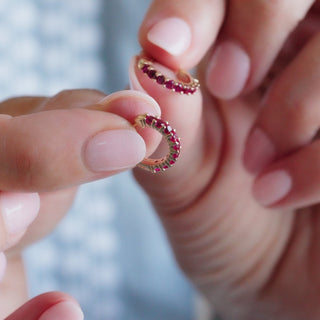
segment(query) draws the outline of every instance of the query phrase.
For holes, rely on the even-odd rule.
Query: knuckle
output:
[[[19,152],[17,152],[13,158],[14,159],[13,163],[14,167],[12,170],[14,172],[15,178],[14,180],[17,181],[20,186],[24,188],[33,189],[36,185],[36,177],[42,174],[40,156],[36,148],[29,150],[22,150]]]

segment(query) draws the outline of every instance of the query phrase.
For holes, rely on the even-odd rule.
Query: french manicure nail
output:
[[[290,175],[284,170],[277,170],[266,174],[261,177],[256,181],[254,186],[253,191],[254,196],[259,203],[265,206],[268,206],[273,204],[284,198],[290,191],[292,187],[292,179]]]
[[[276,155],[276,151],[275,147],[272,142],[262,129],[258,128],[255,128],[250,135],[247,142],[245,151],[244,156],[244,164],[248,171],[255,174],[259,172],[267,165],[272,162]]]
[[[32,223],[38,214],[40,206],[40,199],[38,193],[12,193],[2,192],[0,195],[0,206],[3,217],[6,229],[9,234],[14,234],[22,232]]]
[[[39,320],[48,320],[67,319],[78,320],[82,320],[84,319],[84,315],[82,311],[78,305],[77,304],[70,301],[63,301],[58,303],[51,307],[47,310],[40,316]]]
[[[143,160],[146,152],[146,146],[143,139],[136,131],[127,129],[121,130],[112,130],[99,133],[91,138],[85,148],[84,159],[86,164],[89,169],[95,172],[101,172],[106,171],[119,170],[133,167],[141,161]]]
[[[213,95],[222,99],[230,99],[234,98],[240,94],[244,87],[248,78],[250,70],[250,59],[247,53],[236,43],[229,41],[225,41],[218,46],[215,51],[208,66],[206,80],[208,88]]]
[[[183,20],[179,18],[175,17],[171,17],[163,20],[154,25],[149,31],[147,35],[148,40],[152,43],[161,48],[170,54],[174,56],[178,56],[184,53],[189,47],[191,43],[192,34],[189,25]]]

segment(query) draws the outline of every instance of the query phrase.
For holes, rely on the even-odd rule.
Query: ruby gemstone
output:
[[[154,118],[150,116],[147,116],[145,122],[146,120],[146,124],[151,125]]]
[[[152,69],[148,70],[148,73],[147,73],[150,79],[156,79],[156,70]]]
[[[169,80],[165,82],[166,89],[167,88],[171,90],[174,88],[174,84],[175,84],[173,80]]]
[[[144,65],[143,66],[141,69],[143,73],[147,73],[149,69],[149,65],[146,64]]]
[[[157,120],[156,125],[157,128],[161,128],[164,124],[165,126],[165,124],[166,123],[161,120]]]
[[[183,88],[182,84],[177,84],[174,86],[174,90],[179,93],[182,92],[183,92]]]
[[[156,79],[156,80],[158,84],[163,85],[165,82],[165,77],[163,75],[159,75]]]

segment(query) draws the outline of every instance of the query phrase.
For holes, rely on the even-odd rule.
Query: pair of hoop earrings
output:
[[[162,172],[173,166],[176,162],[180,155],[181,146],[180,139],[177,135],[175,130],[169,125],[169,123],[157,117],[148,114],[144,114],[138,116],[135,120],[135,126],[142,128],[148,127],[156,130],[161,134],[168,144],[169,150],[166,156],[159,159],[154,159],[146,158],[136,166],[154,173]],[[147,60],[144,58],[140,58],[137,63],[138,68],[147,76],[163,87],[177,93],[191,95],[195,93],[200,87],[199,82],[186,72],[180,71],[177,74],[177,80],[171,79],[155,69],[152,62]]]

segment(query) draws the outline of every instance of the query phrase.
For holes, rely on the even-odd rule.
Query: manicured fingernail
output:
[[[85,162],[89,169],[95,172],[118,170],[135,167],[134,166],[144,159],[146,151],[146,146],[143,139],[136,131],[125,129],[123,130],[113,130],[101,132],[93,137],[89,141],[85,149]]]
[[[250,70],[250,59],[246,52],[238,45],[230,41],[226,41],[219,45],[215,51],[208,66],[206,80],[208,88],[212,94],[221,99],[230,99],[234,98],[240,94],[244,87],[248,78]]]
[[[257,201],[264,206],[268,206],[273,204],[284,198],[288,194],[291,189],[292,185],[292,180],[290,176],[286,171],[282,170],[277,170],[270,173],[266,174],[262,176],[255,182],[253,190],[253,194]]]
[[[150,30],[147,35],[149,41],[170,54],[174,56],[178,56],[184,53],[189,47],[191,43],[192,34],[189,25],[183,20],[179,18],[175,17],[171,17],[163,20],[154,25]]]
[[[22,232],[32,223],[38,214],[40,206],[40,199],[38,193],[12,193],[2,192],[0,195],[0,206],[6,228],[9,234],[14,234]]]
[[[82,311],[78,305],[77,304],[70,301],[65,301],[58,303],[53,306],[47,310],[40,316],[39,320],[48,320],[67,319],[78,320],[82,320],[84,319],[84,315]]]
[[[264,131],[259,128],[255,128],[250,135],[247,142],[245,151],[244,156],[244,164],[248,171],[255,174],[259,172],[274,159],[276,155],[276,151],[275,147],[272,142],[269,138]]]

